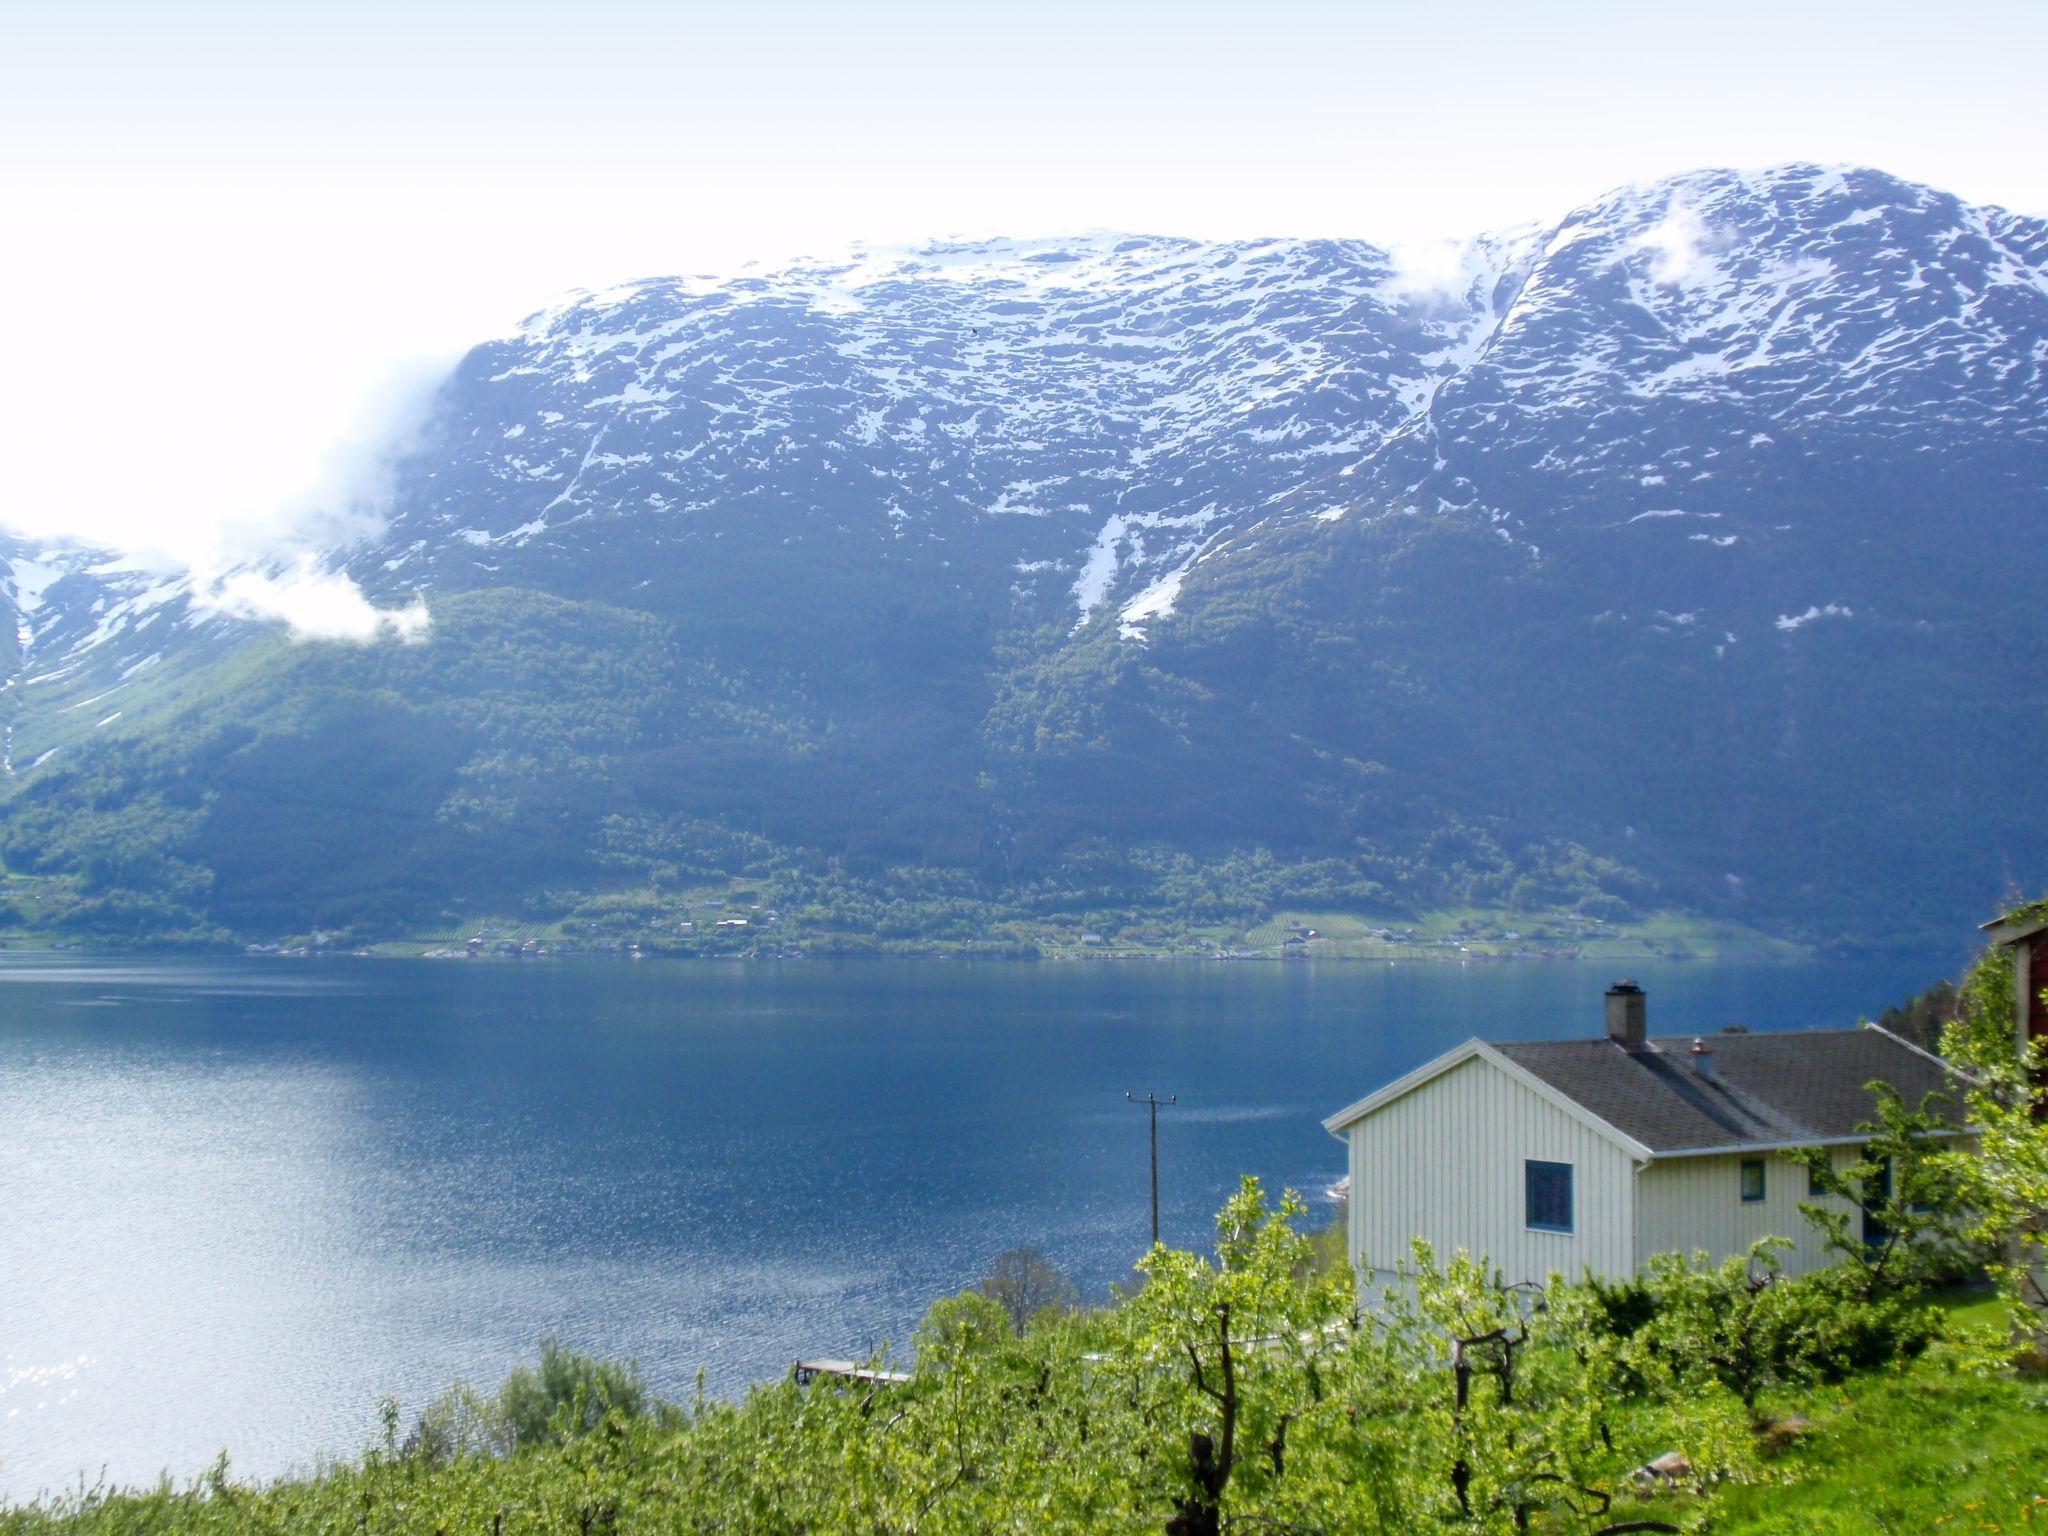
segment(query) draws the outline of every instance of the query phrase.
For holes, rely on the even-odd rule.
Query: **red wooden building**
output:
[[[2038,902],[1982,926],[1991,943],[2010,949],[2015,969],[2015,1045],[2024,1051],[2029,1041],[2048,1040],[2048,961],[2048,906]]]

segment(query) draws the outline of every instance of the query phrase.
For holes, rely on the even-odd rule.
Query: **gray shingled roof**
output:
[[[1693,1035],[1652,1037],[1644,1050],[1632,1052],[1607,1039],[1491,1042],[1495,1050],[1654,1153],[1778,1144],[1805,1144],[1853,1137],[1875,1114],[1875,1100],[1864,1085],[1879,1079],[1892,1084],[1912,1106],[1932,1091],[1949,1096],[1942,1113],[1953,1123],[1960,1123],[1960,1092],[1942,1064],[1890,1035],[1870,1028],[1840,1030],[1710,1035],[1702,1038],[1712,1048],[1713,1074],[1703,1077],[1693,1065]]]

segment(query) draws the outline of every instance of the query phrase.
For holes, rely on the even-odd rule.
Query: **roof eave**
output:
[[[2048,915],[2031,914],[2026,916],[2008,914],[1980,925],[1980,931],[1985,933],[1990,944],[1997,946],[2009,945],[2031,937],[2048,928]]]
[[[1742,1155],[1803,1149],[1867,1144],[1873,1133],[1859,1133],[1846,1136],[1801,1138],[1749,1143],[1704,1146],[1658,1150],[1650,1154],[1649,1161],[1656,1162],[1668,1160],[1723,1155]],[[1967,1125],[1943,1127],[1925,1132],[1929,1137],[1958,1137],[1974,1134],[1975,1128]]]

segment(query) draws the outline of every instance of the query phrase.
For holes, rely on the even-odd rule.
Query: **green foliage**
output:
[[[1008,1250],[997,1256],[976,1283],[977,1293],[999,1305],[1012,1329],[1020,1334],[1043,1315],[1064,1313],[1078,1304],[1079,1293],[1070,1280],[1037,1249],[1025,1247]]]
[[[1966,1101],[1976,1145],[1950,1154],[1944,1161],[1974,1219],[1971,1233],[1991,1255],[1989,1267],[2014,1305],[2016,1325],[2044,1369],[2048,1369],[2048,1041],[2031,1040],[2023,1053],[2015,1031],[2016,1005],[2012,959],[2007,950],[1988,949],[1963,979],[1956,1016],[1943,1032],[1943,1054],[1971,1075]]]
[[[1752,1458],[1740,1408],[1710,1375],[1676,1371],[1669,1359],[1606,1328],[1603,1305],[1590,1291],[1554,1276],[1546,1286],[1507,1287],[1484,1264],[1461,1253],[1442,1263],[1419,1241],[1404,1281],[1389,1297],[1390,1341],[1410,1383],[1411,1410],[1424,1422],[1422,1485],[1434,1494],[1428,1512],[1456,1529],[1501,1532],[1526,1530],[1532,1516],[1571,1530],[1607,1519],[1635,1466],[1675,1446],[1687,1456],[1695,1487],[1750,1474]]]
[[[1752,1415],[1765,1390],[1800,1379],[1802,1363],[1794,1341],[1797,1318],[1794,1288],[1784,1282],[1777,1254],[1783,1240],[1763,1239],[1748,1251],[1712,1264],[1705,1255],[1662,1254],[1651,1256],[1648,1267],[1649,1284],[1656,1299],[1656,1314],[1645,1333],[1649,1345],[1664,1359],[1731,1392]]]
[[[1838,1167],[1827,1148],[1795,1149],[1787,1156],[1806,1170],[1811,1190],[1836,1202],[1801,1201],[1800,1211],[1821,1233],[1824,1248],[1861,1287],[1865,1296],[1916,1292],[1968,1277],[1986,1257],[1968,1240],[1961,1167],[1942,1152],[1950,1126],[1936,1107],[1937,1095],[1913,1109],[1888,1083],[1873,1081],[1865,1086],[1877,1101],[1878,1115],[1858,1128],[1868,1133],[1854,1162]]]
[[[1953,982],[1943,979],[1922,992],[1883,1008],[1876,1021],[1879,1026],[1929,1051],[1938,1051],[1945,1026],[1956,1014],[1958,1003],[1957,991]]]
[[[1349,1190],[1334,1202],[1329,1215],[1323,1225],[1307,1234],[1307,1266],[1305,1277],[1333,1272],[1347,1267]]]
[[[1892,1362],[1917,1358],[1944,1335],[1943,1313],[1920,1293],[1897,1289],[1872,1294],[1860,1272],[1840,1266],[1807,1275],[1792,1283],[1798,1305],[1787,1310],[1774,1342],[1790,1379],[1833,1383]]]
[[[603,1361],[568,1350],[551,1338],[542,1341],[538,1367],[516,1367],[500,1389],[491,1414],[509,1448],[567,1442],[593,1433],[610,1415],[639,1419],[649,1411],[650,1395],[636,1365]]]
[[[1640,1286],[1505,1286],[1483,1261],[1416,1248],[1399,1284],[1360,1312],[1348,1270],[1315,1266],[1293,1194],[1275,1204],[1249,1179],[1222,1209],[1211,1255],[1155,1248],[1139,1265],[1145,1283],[1110,1309],[1043,1314],[1020,1335],[997,1299],[973,1291],[935,1303],[915,1334],[916,1368],[907,1381],[831,1378],[760,1386],[738,1402],[655,1403],[636,1373],[549,1346],[488,1398],[458,1386],[429,1407],[402,1439],[398,1404],[386,1403],[381,1441],[357,1462],[258,1489],[233,1482],[223,1460],[187,1489],[95,1490],[0,1513],[0,1536],[453,1532],[804,1533],[1164,1532],[1171,1536],[1280,1531],[1366,1536],[1675,1529],[1724,1499],[1759,1508],[1741,1489],[1768,1473],[1750,1424],[1771,1406],[1813,1405],[1814,1382],[1896,1376],[1930,1335],[1895,1326],[1903,1304],[1838,1279],[1776,1280],[1768,1251],[1715,1266],[1663,1259]],[[1639,1505],[1634,1468],[1672,1449],[1686,1458],[1675,1488]],[[1978,1424],[1985,1444],[2004,1446],[2000,1426]],[[2011,1404],[1985,1386],[1969,1401]]]
[[[1292,1192],[1271,1210],[1257,1181],[1247,1178],[1217,1217],[1218,1240],[1215,1259],[1156,1246],[1139,1265],[1146,1283],[1120,1312],[1129,1389],[1144,1405],[1144,1417],[1168,1429],[1169,1447],[1161,1447],[1167,1495],[1179,1508],[1168,1528],[1191,1533],[1218,1530],[1225,1505],[1287,1508],[1294,1485],[1285,1484],[1290,1430],[1300,1450],[1299,1422],[1323,1406],[1326,1362],[1346,1340],[1326,1330],[1350,1309],[1349,1271],[1336,1271],[1303,1284],[1299,1277],[1308,1268],[1309,1246],[1292,1224],[1306,1209]],[[1353,1364],[1367,1355],[1361,1350],[1347,1358]]]
[[[1597,1325],[1601,1331],[1620,1339],[1634,1338],[1655,1318],[1657,1307],[1657,1293],[1647,1278],[1637,1275],[1621,1279],[1605,1279],[1590,1274],[1584,1282],[1587,1303],[1597,1309]]]
[[[1654,1380],[1658,1371],[1693,1382],[1710,1379],[1752,1415],[1771,1391],[1837,1380],[1888,1362],[1918,1357],[1944,1330],[1940,1311],[1901,1286],[1874,1291],[1860,1272],[1838,1266],[1793,1279],[1783,1276],[1776,1256],[1783,1240],[1767,1239],[1716,1264],[1702,1255],[1654,1255],[1641,1278],[1614,1284],[1588,1283],[1577,1290],[1572,1304],[1588,1309],[1591,1329],[1624,1345],[1622,1381]]]
[[[1285,907],[1401,915],[1453,904],[1613,919],[1666,907],[1749,919],[1722,879],[1728,848],[1695,807],[1701,786],[1639,806],[1642,789],[1612,782],[1621,755],[1596,751],[1611,700],[1576,721],[1496,706],[1508,674],[1545,701],[1561,687],[1488,616],[1414,603],[1417,574],[1514,576],[1470,529],[1333,534],[1314,549],[1275,539],[1254,584],[1226,572],[1144,649],[1121,640],[1107,618],[1077,631],[1021,613],[997,621],[961,595],[876,572],[887,594],[860,591],[817,550],[762,553],[741,592],[704,572],[624,571],[602,602],[508,586],[434,596],[432,636],[418,645],[293,644],[267,637],[133,681],[118,726],[71,741],[0,803],[0,858],[76,884],[38,923],[90,937],[217,942],[329,931],[355,938],[398,938],[444,914],[513,913],[548,892],[585,941],[674,933],[676,895],[690,884],[752,873],[773,879],[775,901],[816,914],[821,946],[848,949],[941,942],[1026,952],[1040,923],[1064,931],[1242,932]],[[1753,889],[1806,890],[1814,871],[1787,843],[1763,837],[1742,852]],[[786,557],[793,586],[763,605],[760,584]],[[1657,837],[1623,836],[1610,813],[1620,803]],[[637,917],[604,905],[623,891],[654,893]],[[1690,751],[1657,758],[1674,766],[1720,759]],[[1783,928],[1796,913],[1783,902],[1760,915]],[[1394,661],[1396,644],[1433,661]]]

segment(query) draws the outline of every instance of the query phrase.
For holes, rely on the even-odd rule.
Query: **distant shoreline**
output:
[[[0,937],[0,948],[39,952],[236,954],[290,958],[337,955],[436,960],[663,959],[789,963],[825,959],[1011,960],[1044,963],[1345,963],[1446,965],[1595,962],[1612,968],[1679,960],[1810,960],[1836,952],[1907,953],[1919,947],[1910,938],[1888,945],[1794,942],[1743,925],[1666,910],[1603,918],[1568,910],[1528,912],[1458,906],[1392,915],[1295,906],[1229,922],[1201,924],[1130,911],[1100,910],[988,919],[978,933],[888,935],[835,925],[831,911],[779,905],[773,889],[733,888],[681,895],[659,914],[643,909],[628,921],[598,924],[576,915],[448,914],[406,932],[371,938],[341,928],[259,938],[222,933],[79,937],[26,927]]]
[[[1126,965],[1144,964],[1373,966],[1624,965],[1633,963],[1812,962],[1836,951],[1782,940],[1707,949],[1645,949],[1536,953],[1426,950],[1379,954],[1306,951],[1246,951],[1211,953],[1160,949],[1018,950],[1006,951],[907,946],[898,950],[852,946],[761,953],[739,951],[548,949],[526,954],[466,954],[389,941],[370,946],[199,945],[155,942],[57,941],[12,938],[0,943],[0,966],[10,957],[136,958],[163,956],[216,959],[303,960],[363,959],[504,966],[571,962],[731,964],[781,965],[826,962],[883,962]],[[1840,951],[1840,958],[1913,952],[1914,945]]]

